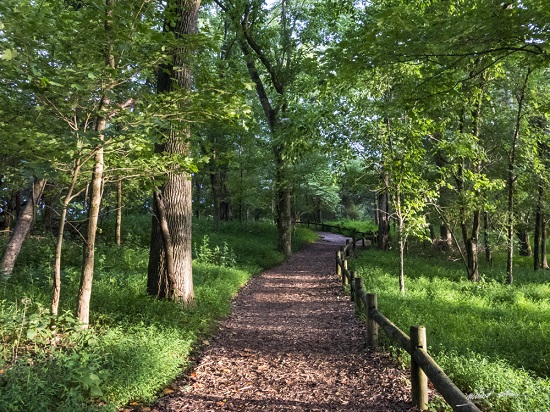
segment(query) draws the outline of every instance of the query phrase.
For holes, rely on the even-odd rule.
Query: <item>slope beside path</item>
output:
[[[346,241],[343,236],[321,233],[321,240],[294,254],[286,263],[271,269],[252,279],[235,300],[231,316],[222,323],[220,329],[205,347],[192,373],[175,385],[176,391],[158,400],[150,409],[155,412],[185,411],[411,411],[409,390],[405,374],[385,355],[365,349],[365,333],[363,325],[355,318],[352,304],[342,291],[335,273],[335,250]]]

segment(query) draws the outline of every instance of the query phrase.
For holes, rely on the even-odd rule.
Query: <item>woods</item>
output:
[[[550,113],[549,5],[539,0],[517,2],[473,1],[440,1],[226,0],[170,0],[166,1],[126,0],[36,1],[6,0],[0,4],[0,181],[1,279],[2,287],[18,289],[14,302],[25,298],[26,281],[36,278],[48,285],[48,298],[50,338],[62,340],[66,313],[70,313],[81,330],[100,326],[103,312],[93,309],[95,276],[104,277],[104,247],[124,256],[127,247],[146,248],[147,270],[139,292],[191,312],[202,305],[195,292],[193,265],[201,242],[193,235],[193,221],[213,220],[213,230],[222,230],[225,224],[271,222],[276,226],[276,252],[286,260],[295,249],[295,222],[346,219],[373,223],[377,228],[377,248],[395,256],[394,281],[401,294],[407,296],[409,250],[459,262],[464,279],[481,286],[495,269],[494,281],[513,286],[527,258],[532,272],[547,271]],[[136,235],[133,221],[151,221],[150,233]],[[39,241],[41,254],[29,260],[25,247],[34,248]],[[75,249],[80,257],[78,285],[75,289]]]

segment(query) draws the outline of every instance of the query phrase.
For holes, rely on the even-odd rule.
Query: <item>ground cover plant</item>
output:
[[[215,227],[212,221],[198,220],[194,225],[197,254],[194,261],[195,305],[187,311],[177,304],[148,297],[145,292],[150,216],[127,217],[123,246],[119,249],[108,243],[111,232],[107,221],[96,255],[97,264],[92,297],[92,322],[90,330],[81,330],[73,315],[79,278],[80,247],[69,241],[65,243],[61,315],[57,327],[57,338],[52,341],[48,311],[54,244],[48,237],[28,239],[12,279],[0,285],[0,411],[61,411],[116,410],[118,406],[133,402],[147,402],[155,398],[187,365],[194,349],[214,330],[219,320],[228,314],[232,297],[251,276],[264,268],[280,263],[284,257],[276,251],[276,229],[272,224],[264,222],[242,224],[221,223]],[[298,248],[316,238],[315,234],[305,229],[296,229],[294,247]]]
[[[345,229],[350,229],[359,232],[369,233],[370,232],[374,233],[377,229],[377,225],[370,219],[357,220],[347,219],[339,219],[337,220],[332,220],[325,222],[325,224],[335,226],[341,227]]]
[[[526,261],[516,261],[516,284],[505,285],[505,274],[500,270],[506,257],[497,258],[493,267],[483,265],[481,281],[476,283],[466,280],[460,263],[447,260],[442,256],[423,256],[419,253],[411,253],[406,260],[407,293],[403,296],[399,291],[397,279],[398,258],[396,253],[371,249],[361,254],[355,262],[356,275],[364,278],[367,291],[378,293],[379,310],[406,332],[411,325],[426,325],[429,352],[457,385],[484,410],[499,411],[544,411],[550,409],[550,288],[548,272],[533,272]],[[408,357],[386,340],[385,344],[406,363]]]

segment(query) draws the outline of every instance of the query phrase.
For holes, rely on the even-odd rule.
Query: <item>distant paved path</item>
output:
[[[161,399],[151,407],[153,411],[410,411],[408,389],[403,371],[397,370],[394,363],[384,355],[368,352],[365,348],[364,328],[355,318],[349,298],[344,295],[335,276],[335,250],[346,241],[341,235],[323,234],[324,239],[293,255],[289,261],[264,273],[250,281],[236,299],[232,315],[222,324],[220,329],[205,348],[191,376],[175,386],[181,389]]]

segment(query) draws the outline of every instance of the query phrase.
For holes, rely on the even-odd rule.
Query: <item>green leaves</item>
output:
[[[4,49],[1,53],[1,60],[5,61],[9,61],[13,59],[17,56],[17,52],[15,50],[9,49]]]

